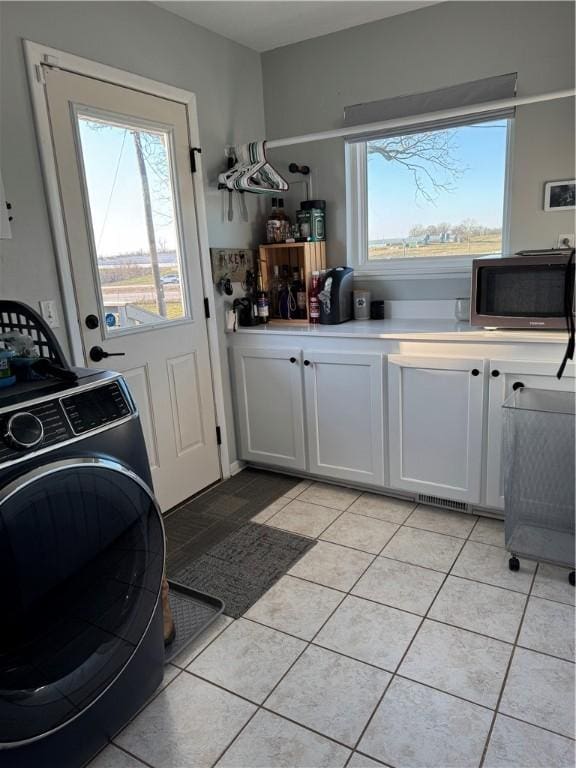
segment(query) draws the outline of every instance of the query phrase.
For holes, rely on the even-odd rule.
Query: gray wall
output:
[[[36,307],[41,299],[56,299],[62,319],[59,286],[23,57],[22,39],[28,39],[192,91],[196,94],[205,173],[209,236],[211,246],[247,247],[259,238],[260,217],[257,199],[249,200],[251,211],[250,223],[223,221],[220,195],[215,186],[217,173],[222,169],[224,144],[246,141],[264,134],[261,69],[259,54],[175,16],[150,3],[130,2],[5,2],[0,4],[0,163],[8,198],[14,205],[13,240],[0,242],[0,297],[24,300]],[[230,402],[224,334],[221,345],[227,408],[230,414]],[[234,455],[233,422],[229,417],[229,431]],[[64,324],[57,333],[66,345]],[[223,325],[223,311],[218,311],[219,320]]]
[[[345,105],[445,87],[453,84],[514,71],[518,72],[518,93],[522,96],[574,86],[574,4],[570,2],[448,2],[286,47],[263,54],[264,98],[268,139],[341,127]],[[574,232],[574,218],[571,212],[544,213],[542,209],[544,181],[571,177],[574,172],[574,100],[518,108],[511,171],[510,250],[555,246],[557,234]],[[328,259],[331,264],[346,263],[344,160],[344,141],[332,140],[276,150],[271,154],[282,168],[290,161],[309,164],[314,170],[315,196],[328,200]],[[391,298],[451,298],[469,291],[466,280],[429,279],[372,283],[374,293]]]

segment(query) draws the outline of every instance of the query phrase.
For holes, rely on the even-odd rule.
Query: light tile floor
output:
[[[566,569],[523,561],[519,574],[508,571],[501,521],[445,511],[331,485],[304,481],[256,517],[258,522],[320,539],[318,543],[238,621],[223,617],[169,666],[159,693],[93,762],[91,768],[377,768],[573,768],[575,761],[574,722],[574,588],[568,584]]]

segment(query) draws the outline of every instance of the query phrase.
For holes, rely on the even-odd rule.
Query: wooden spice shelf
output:
[[[307,288],[312,272],[326,269],[326,260],[325,241],[320,242],[285,243],[259,245],[259,254],[260,268],[266,289],[274,271],[274,266],[278,266],[280,272],[283,265],[287,265],[291,269],[297,267],[303,270]]]
[[[311,273],[316,271],[326,270],[326,254],[325,241],[311,242],[267,244],[259,246],[259,268],[262,278],[264,289],[269,291],[271,282],[274,272],[274,266],[278,266],[281,275],[283,265],[288,266],[291,276],[294,266],[303,272],[306,291],[306,304],[307,310],[309,305],[309,292]],[[288,323],[295,323],[304,321],[295,319],[285,321]]]

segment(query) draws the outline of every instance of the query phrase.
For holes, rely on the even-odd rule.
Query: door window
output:
[[[76,122],[86,193],[102,319],[108,334],[135,326],[163,323],[184,318],[189,315],[183,275],[181,239],[178,229],[178,203],[175,191],[171,132],[157,127],[137,125],[121,117],[85,109],[76,108]]]

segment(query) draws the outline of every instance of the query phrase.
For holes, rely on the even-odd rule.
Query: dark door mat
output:
[[[248,468],[171,512],[164,519],[167,542],[167,572],[169,577],[175,576],[181,569],[206,552],[300,482],[300,478]]]
[[[176,573],[175,580],[197,590],[218,596],[225,603],[224,614],[234,618],[240,617],[315,544],[314,540],[256,523],[248,523],[227,534],[225,538],[205,552],[197,555],[191,562]]]
[[[171,580],[170,585],[169,599],[176,630],[175,640],[165,649],[165,663],[169,662],[174,658],[211,624],[222,612],[224,607],[222,601],[213,597],[208,594],[204,594]]]

